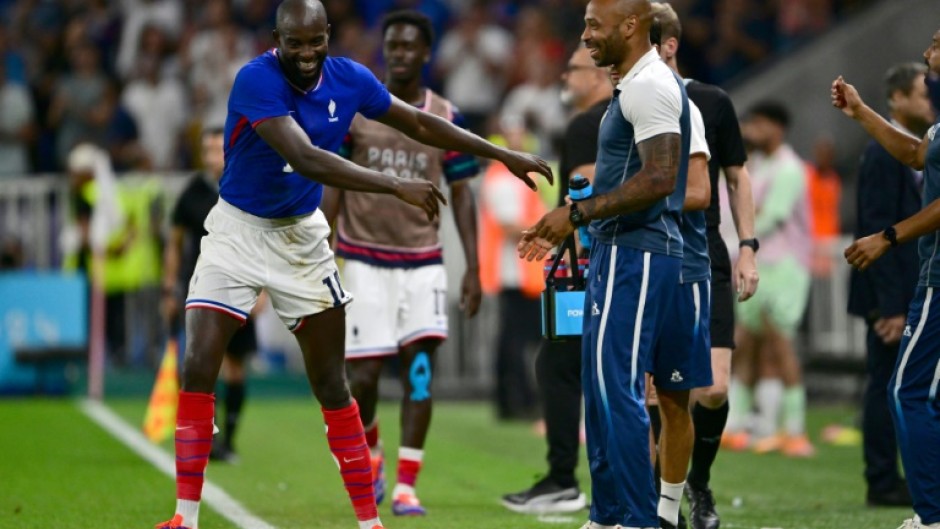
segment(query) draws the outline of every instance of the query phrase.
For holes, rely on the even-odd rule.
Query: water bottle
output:
[[[591,197],[593,193],[593,188],[589,180],[581,174],[576,174],[571,177],[569,184],[569,196],[574,203]],[[579,237],[582,247],[586,250],[590,249],[591,245],[591,239],[586,225],[578,228],[579,233]]]

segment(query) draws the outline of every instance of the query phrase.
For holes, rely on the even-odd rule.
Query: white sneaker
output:
[[[935,523],[927,525],[922,523],[919,516],[915,515],[914,518],[905,520],[902,524],[898,529],[940,529],[940,522]]]
[[[589,520],[579,529],[614,529],[619,527],[618,525],[612,526],[605,525],[599,524],[590,520]]]

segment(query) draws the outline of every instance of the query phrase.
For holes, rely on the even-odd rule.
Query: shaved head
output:
[[[634,63],[651,48],[649,33],[652,21],[651,0],[589,0],[585,12],[585,30],[580,37],[590,51],[596,65],[601,66],[611,66],[618,70],[620,74],[625,74]]]
[[[276,13],[276,27],[279,29],[285,29],[289,27],[296,27],[300,26],[311,25],[321,20],[325,23],[327,16],[326,11],[320,0],[284,0],[278,7]]]

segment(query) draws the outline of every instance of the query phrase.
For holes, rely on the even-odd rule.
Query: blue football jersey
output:
[[[353,118],[358,111],[368,118],[375,118],[387,112],[391,103],[391,97],[384,85],[364,66],[348,59],[327,57],[324,61],[320,80],[314,88],[304,91],[292,85],[285,76],[280,66],[276,50],[271,50],[247,63],[238,73],[230,94],[224,134],[225,142],[225,168],[220,184],[220,195],[223,200],[250,214],[266,218],[281,218],[311,213],[318,207],[322,196],[322,185],[297,173],[277,152],[255,133],[254,128],[267,119],[289,116],[299,124],[315,147],[335,153],[339,150]]]

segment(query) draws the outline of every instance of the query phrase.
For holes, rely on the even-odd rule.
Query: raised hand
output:
[[[859,239],[853,243],[850,247],[845,250],[844,254],[848,264],[860,270],[865,270],[875,261],[879,258],[889,249],[890,243],[880,232],[872,235]]]
[[[840,109],[849,117],[855,118],[858,110],[864,104],[862,100],[854,86],[845,82],[842,75],[832,82],[831,91],[831,101],[833,106]]]
[[[501,160],[511,172],[533,190],[537,190],[537,186],[528,173],[535,173],[542,174],[548,181],[551,185],[553,182],[553,175],[548,163],[537,156],[512,150],[506,150],[506,156]]]
[[[394,195],[403,201],[423,209],[426,213],[429,221],[431,221],[438,217],[441,203],[446,205],[446,199],[442,192],[434,185],[428,181],[419,179],[413,180],[402,180],[399,185]]]

